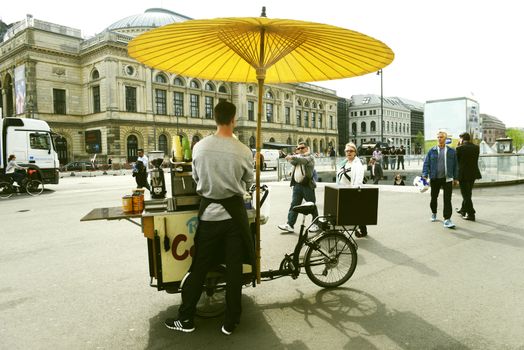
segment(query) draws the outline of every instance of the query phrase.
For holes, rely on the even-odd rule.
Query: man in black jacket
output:
[[[475,180],[481,178],[481,174],[478,166],[479,152],[479,147],[471,142],[471,137],[469,133],[465,132],[460,135],[460,146],[456,149],[458,164],[458,179],[460,184],[460,188],[463,199],[461,208],[457,212],[462,215],[462,218],[466,220],[475,221],[475,210],[472,201],[472,191]]]

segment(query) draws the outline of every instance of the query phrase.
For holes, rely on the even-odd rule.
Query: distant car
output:
[[[80,171],[85,169],[86,170],[95,170],[95,168],[91,162],[87,161],[74,161],[68,163],[64,166],[62,167],[62,171]]]

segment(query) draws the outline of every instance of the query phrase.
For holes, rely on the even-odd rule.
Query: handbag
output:
[[[295,165],[292,176],[295,182],[296,183],[304,185],[308,185],[310,183],[310,179],[307,175],[303,165],[299,164]]]

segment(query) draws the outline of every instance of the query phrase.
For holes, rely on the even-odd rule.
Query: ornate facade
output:
[[[237,135],[242,142],[252,147],[255,143],[257,110],[257,85],[203,80],[170,74],[147,67],[127,56],[127,43],[136,35],[160,25],[190,19],[173,12],[161,9],[149,9],[144,14],[128,17],[114,23],[101,33],[90,39],[83,39],[79,30],[35,19],[30,16],[9,28],[0,47],[0,80],[2,117],[18,116],[46,120],[57,135],[56,140],[61,162],[93,158],[95,153],[100,161],[110,157],[116,162],[126,163],[135,160],[137,148],[144,148],[146,152],[159,148],[170,155],[173,137],[186,136],[194,142],[214,132],[213,107],[221,98],[232,102],[237,106]],[[294,144],[302,140],[308,142],[314,152],[322,152],[329,146],[337,147],[337,97],[335,91],[308,84],[282,84],[265,86],[262,128],[263,142]]]

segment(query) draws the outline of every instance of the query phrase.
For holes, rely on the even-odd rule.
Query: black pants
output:
[[[472,201],[472,192],[474,185],[475,180],[461,180],[460,183],[460,188],[463,199],[460,211],[471,216],[475,216],[475,212]]]
[[[244,250],[241,227],[231,219],[222,221],[200,221],[195,244],[195,254],[190,274],[183,285],[182,296],[182,304],[179,309],[179,318],[183,320],[192,320],[196,310],[196,306],[201,296],[206,276],[208,271],[218,265],[225,262],[226,266],[226,305],[225,324],[239,323],[241,311],[242,265]]]
[[[445,178],[439,179],[430,179],[431,195],[431,199],[430,206],[432,213],[437,213],[437,202],[439,194],[440,189],[443,188],[444,196],[444,209],[443,213],[444,219],[450,219],[452,214],[452,205],[451,201],[452,193],[452,181],[446,182]]]
[[[404,171],[404,158],[403,156],[399,156],[397,162],[397,168],[399,171],[400,167],[401,162],[402,164],[402,168]]]

